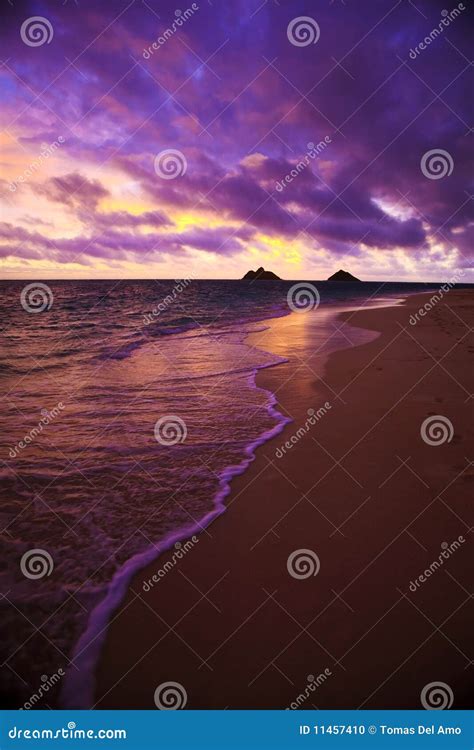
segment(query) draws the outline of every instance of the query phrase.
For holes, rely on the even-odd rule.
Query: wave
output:
[[[201,517],[196,524],[186,526],[169,534],[162,540],[129,559],[115,574],[107,589],[107,593],[90,615],[86,629],[73,650],[71,659],[77,669],[69,668],[66,672],[59,700],[62,709],[91,709],[94,703],[96,669],[111,618],[126,596],[130,584],[136,573],[150,564],[175,544],[201,532],[226,510],[225,500],[231,489],[231,480],[244,472],[255,458],[255,452],[257,448],[280,433],[291,420],[276,409],[277,399],[273,393],[256,385],[256,374],[261,369],[279,364],[287,360],[279,358],[274,363],[254,368],[248,380],[254,388],[267,394],[268,400],[266,407],[267,412],[276,422],[273,428],[269,429],[245,446],[243,459],[238,463],[227,466],[219,475],[219,486],[214,499],[214,509]]]

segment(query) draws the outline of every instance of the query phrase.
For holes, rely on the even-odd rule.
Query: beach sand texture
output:
[[[142,585],[172,558],[172,549],[135,576],[126,598],[113,617],[98,669],[95,699],[96,708],[155,708],[154,694],[158,686],[171,681],[185,688],[188,709],[263,708],[419,708],[422,687],[437,680],[446,683],[454,694],[454,708],[466,708],[473,669],[469,640],[473,625],[470,577],[472,570],[472,408],[473,296],[471,291],[452,291],[413,326],[409,319],[432,295],[417,295],[396,306],[342,313],[336,320],[347,338],[347,348],[334,352],[324,362],[311,338],[318,312],[271,320],[269,329],[248,339],[254,345],[289,358],[287,363],[258,373],[257,384],[276,393],[279,410],[293,419],[282,433],[258,449],[256,458],[245,473],[233,479],[226,512],[198,535],[199,541],[146,592]],[[309,568],[289,566],[289,557],[298,550],[309,550]],[[445,550],[450,552],[423,582],[414,583]],[[437,418],[426,433],[435,446],[422,438],[422,425],[429,417]],[[317,411],[326,404],[325,410],[308,426],[308,408]],[[302,428],[289,449],[281,449]],[[363,333],[367,342],[355,346]]]

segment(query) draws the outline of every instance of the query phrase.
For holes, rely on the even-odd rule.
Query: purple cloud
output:
[[[202,6],[174,31],[175,7],[167,0],[158,7],[127,3],[103,4],[82,0],[80,10],[71,5],[25,0],[6,7],[1,40],[7,64],[0,70],[5,93],[4,124],[30,150],[62,133],[66,140],[60,155],[78,167],[34,186],[35,191],[72,211],[85,226],[83,237],[54,241],[63,248],[58,256],[68,258],[77,245],[92,243],[84,253],[120,258],[131,253],[141,258],[159,238],[162,252],[180,253],[191,247],[218,253],[238,253],[258,231],[290,239],[303,236],[339,255],[353,251],[362,244],[386,252],[399,247],[412,254],[428,252],[431,237],[448,251],[459,248],[459,263],[469,265],[472,243],[472,168],[469,43],[472,10],[466,9],[414,60],[409,53],[441,21],[442,1],[418,0],[417,5],[384,0],[359,7],[331,2],[309,10],[300,0],[290,6],[242,0],[219,6]],[[138,216],[126,211],[99,212],[100,201],[110,196],[100,177],[108,168],[120,169],[154,208]],[[240,223],[240,229],[174,233],[168,214],[185,210]],[[171,181],[161,181],[152,168],[155,155],[166,147],[182,150],[188,162],[185,177]],[[18,31],[26,17],[44,14],[55,28],[52,43],[36,48],[23,44]],[[293,17],[312,14],[321,30],[318,42],[301,48],[289,42],[286,29]],[[447,150],[455,168],[442,180],[427,179],[419,166],[424,153],[433,149]],[[280,192],[274,188],[308,153],[308,144],[322,141],[329,136],[329,146]],[[30,237],[27,241],[53,258],[51,245]],[[173,31],[148,57],[142,53],[169,29]],[[143,236],[144,226],[158,231]],[[81,164],[87,164],[87,179],[82,173]]]

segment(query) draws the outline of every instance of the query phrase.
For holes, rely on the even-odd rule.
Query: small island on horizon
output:
[[[263,267],[259,267],[256,271],[250,270],[245,274],[242,280],[282,280],[276,274],[271,271],[266,271]]]
[[[361,280],[344,270],[340,269],[335,273],[328,278],[327,281],[345,281],[343,282],[351,281],[360,282]]]

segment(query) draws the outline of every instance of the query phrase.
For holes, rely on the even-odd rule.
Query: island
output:
[[[326,280],[331,281],[342,281],[346,282],[350,281],[357,282],[361,281],[348,272],[341,269],[335,273]]]
[[[256,271],[250,270],[245,274],[242,280],[280,280],[280,278],[274,273],[270,271],[266,271],[263,267],[259,267]]]

